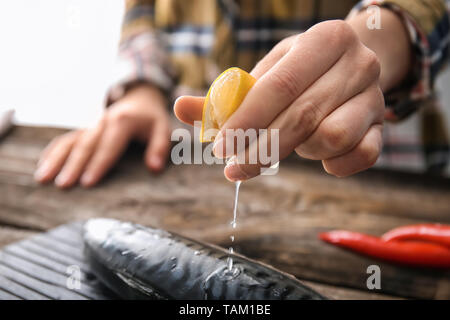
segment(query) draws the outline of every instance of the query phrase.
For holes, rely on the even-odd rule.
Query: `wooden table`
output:
[[[393,227],[423,222],[435,222],[450,223],[450,180],[436,177],[372,170],[348,179],[338,179],[325,174],[318,163],[300,161],[295,158],[282,162],[279,175],[260,177],[244,183],[241,188],[238,223],[235,233],[235,250],[250,257],[263,261],[303,279],[311,286],[328,297],[340,299],[418,298],[437,299],[450,299],[450,272],[400,267],[371,259],[322,243],[316,236],[321,230],[344,229],[379,235]],[[128,220],[177,232],[187,236],[228,247],[230,242],[234,185],[226,181],[222,174],[222,166],[172,165],[162,175],[153,175],[144,168],[141,148],[132,148],[99,187],[87,190],[77,187],[69,191],[60,191],[52,185],[40,186],[34,182],[32,176],[39,153],[52,138],[65,131],[59,129],[24,127],[15,127],[9,135],[0,141],[0,247],[67,222],[101,216]],[[374,264],[381,267],[381,290],[367,290],[367,267]]]

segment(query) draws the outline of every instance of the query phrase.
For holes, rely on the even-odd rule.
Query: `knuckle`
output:
[[[105,122],[115,125],[124,123],[128,121],[129,121],[130,117],[129,113],[124,110],[120,109],[116,109],[118,110],[112,110],[109,112],[105,114]]]
[[[382,90],[378,85],[377,87],[376,93],[377,95],[379,105],[383,108],[384,111],[385,105],[385,98],[384,94]]]
[[[295,47],[297,45],[302,43],[303,41],[303,37],[301,33],[296,35],[295,35],[285,39],[282,41],[285,41],[294,44],[291,46]]]
[[[381,65],[379,60],[376,54],[371,50],[367,48],[365,48],[364,53],[361,58],[364,72],[371,76],[372,78],[376,78],[376,79],[380,76],[381,70]]]
[[[290,47],[292,43],[297,43],[299,40],[300,33],[299,35],[295,35],[285,38],[279,42],[276,46],[276,48],[283,48]]]
[[[281,94],[288,97],[293,100],[299,93],[299,86],[297,77],[291,71],[287,70],[282,71],[274,72],[271,76],[270,80],[272,84],[274,90],[279,94]]]
[[[353,42],[357,38],[355,33],[348,23],[342,20],[335,20],[327,22],[329,29],[327,33],[329,41],[333,44],[337,46],[347,45]]]
[[[340,124],[332,123],[328,123],[323,125],[321,129],[321,134],[324,145],[327,150],[331,150],[336,153],[347,150],[351,148],[353,143],[352,136],[344,125]]]
[[[346,22],[342,20],[330,20],[328,21],[322,22],[312,27],[310,30],[317,33],[320,38],[324,39],[329,50],[337,50],[344,47],[345,48],[352,47],[352,44],[358,43],[358,38],[356,34],[350,25]]]
[[[382,122],[384,120],[385,106],[385,102],[384,95],[380,88],[377,86],[372,86],[366,93],[366,95],[365,100],[368,105],[370,108],[370,112],[374,113],[375,117],[374,116],[374,121],[378,123],[378,122]]]
[[[372,167],[376,162],[378,159],[380,152],[380,147],[376,144],[362,144],[359,153],[360,153],[360,157],[362,161],[366,168]]]
[[[373,101],[374,101],[376,105],[377,111],[380,115],[380,120],[381,122],[384,118],[385,106],[385,100],[384,95],[381,89],[382,88],[377,87],[374,93]]]
[[[288,119],[293,125],[292,131],[297,135],[298,139],[303,140],[313,132],[320,117],[320,110],[318,105],[311,101],[308,101],[295,108],[292,108],[292,112],[288,115]]]

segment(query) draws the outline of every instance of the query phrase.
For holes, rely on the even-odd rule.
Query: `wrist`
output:
[[[150,84],[146,83],[137,83],[131,86],[122,98],[117,102],[132,102],[133,104],[144,105],[150,105],[154,108],[156,106],[165,109],[168,102],[166,97],[161,90],[154,86]]]
[[[142,97],[149,98],[158,102],[165,104],[167,103],[167,99],[166,97],[160,89],[151,84],[142,82],[143,83],[137,83],[131,86],[127,91],[124,97],[129,97],[133,96],[133,97],[137,96]]]
[[[373,16],[365,11],[361,12],[347,21],[354,30],[363,44],[376,53],[381,65],[380,86],[384,92],[386,92],[402,83],[409,73],[413,61],[410,40],[406,29],[400,17],[392,11],[385,8],[381,8],[380,15],[381,28],[377,29],[369,29],[367,23]]]

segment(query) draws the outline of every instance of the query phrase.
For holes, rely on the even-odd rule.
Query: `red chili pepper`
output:
[[[450,225],[432,224],[420,224],[418,225],[413,225],[396,228],[384,234],[381,238],[385,241],[400,240],[416,240],[432,242],[434,243],[443,245],[450,248]]]
[[[343,247],[371,257],[377,258],[391,262],[412,266],[443,268],[450,268],[450,249],[441,245],[425,242],[409,241],[405,242],[401,241],[392,241],[386,242],[379,238],[354,232],[344,231],[330,231],[332,232],[321,233],[320,237],[323,241]]]

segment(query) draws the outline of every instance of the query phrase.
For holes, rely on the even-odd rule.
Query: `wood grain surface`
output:
[[[437,177],[376,170],[372,170],[346,179],[339,179],[325,174],[319,163],[302,161],[294,157],[282,162],[279,175],[259,177],[242,184],[239,202],[238,221],[234,246],[236,251],[267,263],[307,281],[312,287],[330,297],[340,299],[366,299],[405,298],[450,299],[450,272],[401,267],[368,258],[323,243],[317,238],[318,232],[335,229],[343,229],[379,235],[394,227],[423,222],[450,223],[450,180]],[[186,236],[228,247],[230,242],[234,186],[223,177],[222,166],[191,165],[169,166],[163,174],[153,175],[146,170],[142,160],[142,147],[132,146],[122,160],[99,186],[91,189],[74,188],[68,191],[60,191],[52,185],[40,186],[34,182],[32,176],[40,152],[50,140],[65,130],[47,128],[15,127],[7,137],[0,141],[0,247],[68,222],[83,220],[93,217],[111,217],[174,231]],[[382,290],[369,291],[366,285],[368,265],[380,265]]]

